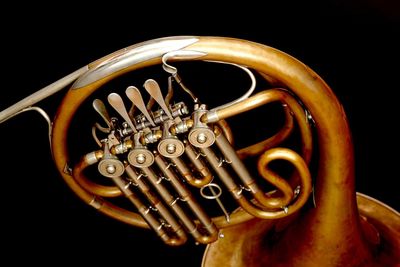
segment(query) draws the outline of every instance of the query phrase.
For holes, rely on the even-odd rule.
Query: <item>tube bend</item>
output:
[[[73,176],[76,182],[83,188],[87,191],[95,195],[103,197],[118,197],[122,195],[121,190],[116,186],[106,186],[95,183],[89,180],[83,173],[85,169],[96,162],[95,160],[89,160],[87,156],[81,158],[79,163],[74,167],[73,172]]]

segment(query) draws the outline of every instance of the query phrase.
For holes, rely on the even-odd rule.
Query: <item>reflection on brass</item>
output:
[[[51,133],[51,148],[56,166],[65,182],[83,201],[103,214],[130,225],[153,230],[168,246],[182,245],[189,240],[207,245],[202,264],[207,267],[222,266],[238,267],[247,266],[398,266],[400,262],[400,214],[386,205],[367,196],[355,193],[353,148],[349,126],[341,104],[327,84],[314,72],[296,59],[274,48],[240,39],[217,37],[198,37],[183,36],[157,39],[131,46],[95,61],[0,112],[1,123],[72,83],[59,108]],[[82,159],[71,158],[68,145],[68,129],[81,104],[106,83],[126,73],[150,66],[162,64],[162,57],[177,61],[202,61],[235,64],[252,76],[255,71],[274,88],[257,88],[258,93],[241,97],[238,101],[209,110],[206,104],[201,102],[202,92],[196,92],[195,101],[186,103],[175,101],[176,94],[172,90],[172,78],[182,86],[185,77],[175,75],[178,69],[167,68],[170,82],[165,100],[157,82],[147,77],[144,86],[150,97],[146,107],[138,90],[133,87],[126,93],[139,110],[128,113],[120,96],[112,91],[108,96],[109,103],[119,114],[118,118],[110,117],[101,99],[92,103],[109,128],[102,128],[93,117],[95,127],[93,151],[86,151]],[[281,103],[286,121],[277,133],[245,148],[235,148],[234,138],[238,134],[229,127],[229,118],[272,102]],[[223,212],[212,217],[209,213],[209,203],[217,200]],[[101,177],[105,176],[115,186],[105,185],[89,175],[89,168]],[[274,162],[283,162],[293,170],[289,175],[274,167]],[[298,147],[292,148],[286,142],[290,136],[298,141]],[[129,207],[115,200],[116,196],[128,198]],[[232,210],[225,209],[225,199],[236,205]],[[271,185],[274,189],[265,193],[263,184]],[[214,191],[214,195],[203,194],[206,187]],[[71,172],[65,173],[63,169],[71,164]],[[196,51],[196,57],[175,56],[191,54]],[[261,126],[265,123],[260,115],[257,121]],[[240,134],[246,135],[246,122]],[[311,203],[310,194],[314,196],[315,206]],[[96,143],[104,149],[97,151]],[[182,90],[192,92],[185,85]],[[253,168],[247,161],[255,163]],[[195,199],[200,195],[202,202]],[[313,163],[318,166],[308,168]]]

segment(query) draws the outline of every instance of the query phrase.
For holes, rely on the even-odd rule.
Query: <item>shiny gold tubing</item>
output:
[[[264,210],[256,206],[248,200],[245,197],[242,193],[242,189],[236,185],[233,179],[224,167],[220,166],[218,159],[214,153],[210,148],[201,148],[201,150],[206,156],[211,165],[222,181],[234,198],[242,208],[253,216],[264,219],[275,219],[284,217],[295,212],[300,209],[307,199],[311,191],[311,177],[307,165],[301,157],[296,153],[288,149],[278,149],[280,150],[273,149],[272,156],[267,153],[261,157],[269,159],[271,158],[280,156],[283,159],[290,161],[296,168],[300,174],[301,182],[301,190],[299,196],[289,205],[279,210]],[[276,180],[276,176],[270,177],[263,177],[276,186],[281,183],[285,183],[284,179]],[[265,160],[262,163],[268,164],[270,162]],[[299,162],[295,162],[296,159]]]
[[[52,144],[53,155],[57,169],[68,186],[86,203],[90,205],[97,202],[98,197],[89,193],[78,184],[72,176],[64,172],[65,165],[69,162],[69,155],[67,147],[67,131],[74,115],[83,101],[104,84],[125,73],[157,64],[161,63],[161,57],[158,57],[136,63],[123,69],[116,71],[98,79],[86,85],[71,88],[67,93],[59,107],[53,127]],[[100,204],[95,205],[101,207],[99,211],[113,218],[132,225],[144,228],[150,228],[144,220],[139,214],[128,211],[102,199]],[[218,228],[230,226],[249,220],[253,217],[244,211],[239,211],[232,215],[229,224],[223,215],[212,219]],[[88,65],[89,71],[98,68],[107,62],[125,54],[131,50],[146,43],[144,43],[135,45],[126,49],[122,49],[104,57]],[[82,162],[73,167],[74,175],[80,175],[83,166],[86,162]],[[151,107],[154,103],[153,99],[150,99],[147,105],[147,109],[151,109]]]
[[[287,105],[292,110],[300,129],[302,140],[302,154],[306,162],[310,161],[312,149],[312,138],[311,129],[304,111],[300,104],[284,89],[268,89],[270,90],[265,90],[251,97],[240,102],[216,111],[216,116],[220,119],[225,119],[272,102],[280,101]],[[246,149],[246,152],[255,154],[260,153],[258,146]],[[204,122],[208,122],[208,112],[200,118]],[[282,139],[282,136],[278,136],[278,140],[273,141],[280,141],[279,139]],[[265,146],[264,142],[263,146]]]
[[[325,228],[314,222],[323,221],[328,212],[330,218],[342,218],[342,222],[332,227],[332,232],[346,232],[343,225],[347,227],[351,221],[351,229],[358,229],[354,224],[357,217],[357,209],[355,204],[351,204],[351,212],[347,212],[340,208],[346,206],[351,198],[355,201],[353,174],[351,137],[347,139],[349,131],[345,116],[339,103],[330,89],[323,80],[310,69],[299,61],[276,49],[244,40],[230,38],[212,37],[176,37],[168,39],[159,39],[125,48],[104,57],[88,65],[88,75],[82,75],[81,81],[88,81],[77,83],[67,93],[60,106],[54,122],[52,140],[52,149],[57,168],[62,176],[73,191],[88,203],[91,202],[92,196],[85,195],[83,189],[73,180],[71,176],[63,172],[65,165],[70,161],[67,146],[67,130],[76,111],[83,101],[89,97],[93,92],[109,81],[125,73],[160,63],[162,54],[142,61],[134,61],[131,65],[114,70],[108,67],[113,61],[118,62],[118,57],[124,57],[139,47],[148,47],[148,44],[160,44],[167,40],[178,43],[192,43],[181,49],[199,51],[206,53],[202,60],[214,60],[230,62],[246,66],[271,77],[283,84],[298,96],[313,116],[318,131],[319,147],[322,162],[319,172],[321,179],[317,180],[317,190],[316,198],[319,207],[325,207],[318,210],[315,217],[309,217],[315,227],[314,233],[325,233]],[[231,216],[231,222],[242,222],[252,218],[247,213],[240,211]],[[129,218],[140,225],[146,225],[141,216],[137,215]],[[92,73],[100,73],[108,68],[110,71],[91,80],[86,78]],[[226,226],[224,218],[219,217],[214,220],[221,226]],[[337,184],[346,185],[346,190],[333,190]],[[339,199],[332,203],[331,199]]]
[[[192,211],[194,215],[198,218],[202,226],[208,233],[208,235],[202,235],[197,238],[196,237],[196,241],[202,244],[208,244],[213,242],[217,240],[218,236],[218,230],[215,225],[209,217],[204,211],[199,204],[193,197],[189,190],[185,187],[175,174],[168,166],[164,159],[158,154],[155,158],[155,162],[162,171],[164,175],[168,178],[175,189],[178,193],[180,197],[189,207]]]
[[[267,254],[272,255],[279,251],[285,251],[271,265],[279,262],[282,266],[282,259],[290,266],[338,266],[342,265],[353,266],[365,265],[372,262],[373,254],[371,247],[366,244],[359,221],[359,215],[355,195],[353,145],[347,119],[342,106],[328,85],[310,68],[296,59],[277,49],[264,45],[237,39],[230,38],[200,37],[200,41],[187,47],[187,50],[204,51],[208,53],[202,60],[218,60],[231,62],[247,66],[258,72],[267,74],[283,84],[293,92],[308,109],[314,120],[318,142],[319,161],[315,187],[315,195],[316,209],[307,210],[299,223],[292,224],[283,237],[278,241],[281,245],[269,253],[264,250],[263,255]],[[297,249],[287,250],[289,246]]]
[[[286,140],[288,136],[292,133],[294,127],[294,123],[293,116],[290,109],[287,105],[283,105],[285,116],[285,122],[281,129],[277,133],[270,137],[264,140],[244,148],[242,148],[236,151],[237,154],[240,159],[244,159],[251,156],[255,156],[260,154],[268,149],[272,148]],[[311,137],[306,137],[309,138]]]
[[[165,201],[175,214],[181,221],[186,228],[187,231],[192,235],[195,240],[201,239],[202,236],[198,230],[196,225],[188,216],[184,211],[179,204],[179,199],[174,198],[171,194],[161,182],[156,175],[153,170],[147,167],[141,168],[141,169],[147,178],[160,195],[163,200]]]
[[[283,195],[279,197],[272,197],[263,193],[263,192],[251,175],[248,170],[238,156],[233,148],[229,143],[223,134],[221,134],[220,130],[216,126],[216,138],[215,142],[218,147],[226,159],[231,162],[230,166],[234,169],[245,186],[248,188],[262,208],[269,209],[274,209],[281,208],[288,205],[292,201],[293,195],[293,190],[287,182],[283,180],[275,180],[274,186],[276,186]]]
[[[193,164],[195,168],[200,175],[200,177],[196,177],[181,158],[177,157],[175,158],[171,158],[171,160],[176,166],[179,172],[188,183],[193,186],[199,188],[210,183],[213,177],[207,166],[204,163],[197,155],[194,149],[190,143],[186,141],[185,148],[185,154]]]
[[[195,151],[195,150],[190,143],[187,143],[185,149],[185,153],[190,160],[193,164],[197,172],[199,172],[201,176],[201,178],[197,179],[195,178],[194,182],[190,184],[195,186],[199,188],[210,183],[213,177],[212,174],[207,166]]]
[[[143,182],[141,176],[140,179],[131,166],[127,166],[125,169],[125,172],[133,182],[135,182],[140,190],[148,200],[153,207],[157,209],[157,211],[160,215],[169,225],[173,231],[176,235],[176,238],[170,237],[167,233],[163,240],[163,241],[170,245],[174,245],[177,246],[185,243],[187,239],[186,235],[180,224],[178,223],[170,212],[158,198],[144,182]],[[151,224],[149,223],[151,227],[161,236],[161,233],[159,233],[163,228],[157,219],[157,225],[153,223]],[[147,218],[147,211],[144,215],[141,211],[142,216],[149,222]]]
[[[234,139],[232,131],[229,125],[226,121],[227,120],[219,120],[219,121],[215,123],[220,127],[223,133],[228,140],[231,145],[233,146],[234,144]]]
[[[174,164],[181,175],[190,185],[195,186],[199,183],[203,183],[201,179],[197,179],[193,176],[192,172],[187,166],[185,162],[179,157],[175,157],[170,159],[173,164]]]
[[[289,161],[296,169],[299,174],[300,180],[300,190],[293,203],[279,211],[267,211],[256,208],[252,203],[244,201],[240,199],[239,201],[242,207],[250,213],[260,218],[280,218],[292,214],[301,208],[307,200],[312,190],[311,181],[311,175],[307,165],[301,156],[292,150],[285,148],[274,148],[265,152],[260,158],[258,165],[258,170],[264,179],[276,186],[280,183],[285,183],[284,179],[280,177],[269,169],[268,170],[268,165],[271,161],[280,159],[281,160]]]
[[[120,177],[114,177],[113,180],[118,187],[130,201],[137,209],[142,216],[156,233],[157,233],[164,242],[170,245],[180,245],[184,243],[186,239],[174,239],[169,237],[167,232],[164,229],[160,223],[148,209],[141,201],[133,192],[127,185],[127,183]]]
[[[106,186],[95,183],[91,181],[85,176],[83,172],[75,172],[74,178],[77,183],[84,189],[89,192],[95,195],[105,197],[117,197],[122,195],[122,193],[120,189],[116,186]],[[86,161],[85,157],[83,157],[80,164],[82,164],[82,161]],[[87,162],[87,164],[91,164]]]
[[[381,257],[388,252],[367,243],[360,222],[356,200],[354,176],[354,164],[352,140],[346,116],[343,108],[331,89],[312,69],[286,53],[265,45],[233,38],[217,37],[179,36],[152,40],[119,50],[88,65],[86,71],[79,72],[74,79],[80,77],[67,93],[60,106],[53,124],[52,151],[56,166],[68,186],[85,202],[111,217],[141,227],[148,228],[147,224],[140,215],[119,208],[84,190],[65,169],[71,161],[67,146],[67,133],[72,119],[80,105],[96,90],[109,81],[123,74],[142,68],[161,63],[161,56],[168,52],[179,50],[198,51],[205,54],[201,59],[234,63],[242,65],[269,77],[289,90],[298,97],[313,117],[318,143],[319,164],[315,187],[315,201],[318,207],[314,209],[304,209],[299,220],[287,227],[272,249],[262,251],[262,255],[267,257],[268,265],[307,266],[337,266],[342,265],[351,266],[372,265]],[[241,209],[232,214],[230,223],[225,222],[225,217],[212,218],[218,227],[225,227],[250,220],[252,217]],[[85,168],[84,163],[73,166],[73,173],[79,173]],[[386,230],[379,233],[391,232],[398,236],[398,231],[390,231],[382,225]],[[397,247],[391,243],[383,243],[385,245]],[[392,220],[393,225],[399,225]],[[382,266],[378,262],[375,266]]]
[[[99,211],[113,218],[128,224],[144,228],[149,228],[149,226],[142,216],[138,214],[119,207],[103,199],[84,190],[76,181],[73,177],[76,177],[82,175],[82,172],[90,165],[86,160],[82,160],[74,166],[73,171],[71,176],[65,173],[63,174],[64,178],[67,183],[82,200],[86,203],[90,205]]]

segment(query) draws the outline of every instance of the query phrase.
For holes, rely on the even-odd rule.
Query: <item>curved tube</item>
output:
[[[294,123],[293,116],[290,109],[284,104],[285,122],[281,129],[277,133],[270,137],[264,140],[244,148],[242,148],[236,151],[240,159],[244,159],[251,156],[255,156],[260,154],[265,151],[283,142],[292,132],[294,127]]]
[[[171,100],[174,94],[174,92],[172,84],[173,78],[170,76],[168,79],[168,91],[164,99],[164,101],[167,107],[169,107],[170,103]]]
[[[141,191],[147,198],[150,203],[170,226],[176,236],[177,237],[171,237],[169,233],[166,232],[163,226],[148,210],[149,208],[143,205],[143,204],[126,185],[122,180],[118,179],[114,179],[119,187],[135,206],[153,229],[161,238],[165,243],[170,245],[177,246],[184,244],[187,240],[187,237],[185,231],[155,194],[152,193],[149,188],[136,173],[131,166],[127,166],[125,170],[130,179],[137,183],[138,186]],[[135,199],[130,199],[133,197]]]
[[[197,155],[195,151],[190,142],[186,142],[185,147],[185,154],[190,160],[193,164],[195,168],[199,173],[201,177],[195,177],[186,165],[183,160],[178,157],[176,158],[171,158],[171,161],[175,164],[177,168],[180,173],[189,184],[195,187],[200,188],[205,185],[211,182],[212,178],[213,178],[212,174],[204,163]]]
[[[226,121],[227,120],[219,120],[216,124],[220,127],[223,133],[229,142],[233,147],[234,144],[234,139],[232,131],[229,125]]]
[[[281,208],[288,205],[292,201],[293,197],[293,190],[289,184],[284,180],[275,175],[273,176],[277,179],[270,179],[268,180],[271,184],[275,186],[283,196],[277,198],[270,195],[264,193],[258,185],[255,180],[251,175],[246,167],[236,154],[236,153],[232,146],[230,146],[228,141],[220,131],[218,127],[215,127],[216,138],[215,142],[221,152],[223,153],[224,157],[230,161],[232,167],[238,175],[244,185],[248,188],[262,208],[268,209],[272,209]]]
[[[77,79],[82,75],[88,70],[88,66],[85,66],[47,86],[39,90],[4,110],[0,112],[0,123],[4,122],[12,117],[24,109],[30,107],[34,105],[40,101],[54,94],[63,89]]]
[[[144,228],[149,228],[149,226],[143,218],[139,214],[132,212],[128,211],[113,204],[95,195],[89,193],[82,188],[76,181],[73,177],[78,176],[89,166],[90,166],[89,162],[85,160],[81,160],[79,163],[74,166],[73,170],[72,175],[67,174],[63,172],[62,174],[65,181],[82,200],[96,209],[101,212],[113,218],[128,224],[139,227]]]
[[[106,186],[95,183],[91,181],[84,175],[82,171],[75,171],[77,170],[76,166],[74,169],[73,176],[75,180],[82,188],[91,193],[98,196],[107,197],[118,197],[122,195],[123,195],[120,189],[116,186]],[[97,162],[98,161],[89,161],[87,156],[83,156],[78,164],[78,166],[85,166],[85,168]],[[102,150],[96,151],[96,152],[101,155],[97,160],[101,159],[102,155]]]
[[[241,201],[241,206],[254,216],[265,219],[272,218],[278,218],[287,216],[295,212],[305,204],[312,190],[311,181],[311,176],[307,165],[301,156],[289,149],[285,148],[274,148],[265,152],[260,158],[258,164],[258,169],[263,178],[274,184],[284,182],[284,180],[266,167],[271,161],[279,159],[289,161],[294,165],[300,176],[300,191],[294,202],[280,211],[275,211],[273,212],[261,210],[257,208],[249,202]]]
[[[210,148],[201,148],[201,149],[209,161],[211,165],[234,198],[243,209],[253,216],[264,219],[275,219],[284,217],[295,212],[304,205],[304,204],[311,192],[311,177],[307,165],[302,158],[302,157],[292,150],[284,148],[275,148],[268,151],[263,154],[260,159],[259,166],[263,167],[273,160],[280,159],[286,160],[292,163],[296,168],[300,177],[300,192],[294,202],[283,208],[278,210],[275,209],[267,210],[262,209],[256,206],[248,200],[246,198],[242,193],[242,189],[237,186],[228,172],[223,167],[219,166],[219,162],[216,156]],[[264,179],[278,187],[285,187],[290,188],[283,179],[276,175],[272,176],[263,176]],[[271,175],[271,172],[263,170],[263,174]]]
[[[209,61],[218,63],[227,64],[237,67],[244,71],[249,76],[251,83],[250,87],[249,88],[244,95],[243,95],[237,99],[230,102],[214,108],[209,111],[217,111],[233,105],[236,104],[237,104],[251,96],[251,95],[254,91],[256,86],[256,79],[254,75],[248,68],[238,64],[228,62],[218,61]]]
[[[270,90],[265,90],[251,97],[231,106],[218,110],[215,112],[209,112],[203,115],[200,119],[205,123],[212,123],[216,119],[225,119],[250,110],[271,102],[280,101],[288,105],[293,112],[294,116],[298,122],[302,138],[302,154],[307,163],[311,159],[312,145],[312,140],[311,129],[303,109],[300,105],[291,95],[287,93],[285,89],[268,89]],[[251,151],[251,148],[246,148],[246,152]],[[276,136],[275,141],[279,140]],[[282,138],[282,134],[278,137]]]
[[[318,142],[319,161],[315,187],[315,201],[318,208],[305,210],[301,223],[293,224],[279,242],[274,251],[267,254],[272,255],[281,249],[285,252],[278,259],[289,259],[287,265],[310,266],[319,266],[323,264],[331,266],[337,266],[344,263],[350,266],[355,266],[373,262],[373,250],[365,241],[359,221],[359,215],[355,199],[354,164],[352,140],[346,116],[342,106],[328,85],[310,68],[296,59],[283,52],[268,46],[237,39],[208,37],[201,37],[199,41],[184,49],[209,52],[202,60],[222,60],[246,65],[258,72],[267,74],[283,84],[295,94],[307,108],[314,118]],[[312,226],[312,230],[304,232],[304,226]],[[288,247],[296,247],[297,249],[287,250]],[[240,51],[240,53],[232,53],[232,51]],[[276,261],[270,264],[280,262]]]
[[[312,138],[311,129],[303,109],[297,101],[292,96],[282,89],[270,89],[262,92],[254,96],[235,105],[217,111],[217,117],[224,119],[271,102],[278,101],[282,102],[291,109],[298,123],[300,129],[302,140],[302,153],[306,163],[310,162],[312,147]],[[220,129],[215,127],[216,141],[217,145],[227,159],[233,163],[231,165],[238,174],[245,186],[249,188],[260,205],[266,208],[278,208],[287,206],[292,201],[293,195],[293,189],[285,180],[279,179],[277,175],[271,173],[275,178],[272,183],[279,189],[279,196],[275,196],[278,194],[268,195],[264,194],[250,174],[232,147],[221,133]],[[278,132],[273,141],[279,141],[279,139],[290,133],[292,127]],[[260,142],[262,143],[255,144],[253,150],[247,148],[246,152],[260,152],[254,149],[260,149],[264,147],[265,141]],[[286,111],[286,116],[291,116],[289,111]],[[202,118],[207,119],[207,113]],[[291,179],[297,181],[296,176]]]
[[[174,37],[166,39],[158,39],[126,48],[88,65],[90,70],[82,74],[65,97],[60,107],[54,123],[52,149],[57,168],[68,185],[81,198],[110,216],[138,225],[147,225],[140,216],[128,216],[122,211],[123,216],[117,216],[117,209],[109,208],[113,212],[108,212],[109,204],[99,203],[94,196],[82,189],[70,175],[64,173],[65,166],[70,161],[66,141],[67,130],[76,111],[82,102],[105,83],[127,72],[160,63],[162,55],[170,51],[183,50],[200,51],[206,54],[201,60],[213,60],[230,62],[245,65],[254,70],[272,77],[292,91],[308,109],[316,122],[315,126],[318,140],[319,163],[315,189],[316,209],[305,209],[301,216],[302,220],[287,227],[272,249],[263,253],[263,255],[271,256],[271,265],[284,258],[289,265],[306,266],[320,266],[325,263],[331,266],[337,266],[343,263],[354,266],[371,263],[382,254],[377,248],[365,242],[363,231],[360,226],[359,215],[355,199],[354,164],[352,142],[346,116],[340,103],[328,85],[312,70],[294,58],[276,49],[263,45],[238,39],[217,37]],[[236,223],[246,221],[253,217],[244,212],[239,211],[232,214],[231,221]],[[313,226],[308,231],[304,231],[304,226]],[[297,249],[287,250],[289,246]]]
[[[191,193],[183,186],[181,181],[177,178],[173,171],[169,168],[167,164],[161,156],[157,155],[155,158],[156,163],[163,173],[170,181],[172,185],[177,191],[179,196],[182,200],[186,202],[189,207],[196,216],[200,222],[202,227],[206,230],[208,234],[206,235],[200,234],[196,227],[195,232],[191,232],[195,238],[198,243],[204,244],[208,244],[213,242],[217,240],[218,236],[218,230],[212,221],[197,202],[194,199]],[[184,217],[180,219],[185,222],[188,218]]]
[[[54,124],[53,135],[53,142],[58,143],[52,147],[56,164],[66,182],[70,178],[63,173],[65,162],[68,162],[68,157],[67,148],[64,137],[66,132],[64,129],[70,125],[72,118],[76,111],[83,101],[102,85],[118,76],[131,71],[156,64],[161,62],[161,56],[168,51],[176,51],[171,47],[181,46],[181,48],[189,45],[193,46],[196,42],[201,43],[207,46],[209,39],[204,37],[200,42],[198,38],[188,37],[180,37],[176,38],[170,38],[155,40],[134,45],[126,49],[123,49],[96,61],[89,65],[89,71],[80,76],[68,92],[59,108],[59,113]],[[231,215],[231,219],[230,223],[226,223],[224,215],[213,219],[218,226],[227,226],[246,221],[253,217],[243,211],[237,211]],[[210,58],[208,53],[204,58],[215,60],[226,60],[222,57],[217,56]],[[72,190],[78,193],[83,188],[70,185]],[[224,42],[225,38],[211,38],[213,41]],[[139,224],[145,223],[139,215],[135,214],[139,218],[137,222]],[[141,51],[150,51],[151,49],[152,53],[143,56]],[[113,65],[117,62],[123,62],[123,64]],[[217,52],[223,54],[223,50]],[[265,69],[261,71],[268,73]],[[235,42],[240,40],[230,40]],[[260,69],[255,68],[258,72]],[[154,101],[150,100],[149,104]]]

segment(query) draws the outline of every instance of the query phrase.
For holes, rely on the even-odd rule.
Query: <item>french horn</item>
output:
[[[188,241],[207,245],[201,266],[400,266],[400,213],[374,198],[355,192],[353,149],[349,126],[342,106],[329,86],[311,69],[286,53],[266,45],[239,39],[220,37],[179,36],[151,40],[136,44],[112,53],[81,68],[0,112],[0,123],[24,111],[37,111],[48,121],[51,152],[57,169],[67,185],[81,200],[103,214],[129,225],[151,230],[165,244],[171,246],[184,246]],[[219,86],[210,98],[190,82],[191,71],[200,65],[206,69],[216,65],[235,70],[235,75],[241,75],[248,80],[241,95],[235,97],[228,87]],[[67,91],[53,120],[35,104],[68,87]],[[231,121],[247,114],[252,114],[246,122],[258,126],[252,131],[250,125],[239,125],[234,132]],[[255,142],[246,135],[256,132],[256,136],[269,127],[266,136]],[[137,72],[148,75],[145,79],[130,75]],[[228,103],[214,102],[213,95],[222,98]],[[240,147],[237,140],[245,140],[246,146]],[[90,142],[82,141],[83,136],[90,136]],[[271,116],[267,115],[268,110],[275,113]]]

